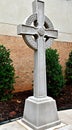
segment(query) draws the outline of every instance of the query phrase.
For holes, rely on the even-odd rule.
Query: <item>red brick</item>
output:
[[[32,88],[33,74],[32,72],[34,68],[34,51],[27,46],[24,42],[22,38],[22,37],[7,36],[1,35],[0,36],[0,44],[3,44],[6,48],[10,49],[11,53],[11,59],[13,60],[13,64],[15,69],[16,76],[18,76],[20,77],[16,79],[16,82],[14,86],[15,90],[15,92],[21,91],[28,90]],[[55,49],[57,49],[60,57],[60,62],[63,67],[63,71],[64,71],[65,65],[65,63],[68,57],[69,53],[72,49],[72,43],[70,42],[64,42],[56,41],[52,44],[52,48]]]

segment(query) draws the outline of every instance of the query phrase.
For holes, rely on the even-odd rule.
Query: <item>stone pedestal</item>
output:
[[[26,98],[24,113],[22,121],[24,122],[29,126],[35,130],[42,130],[58,125],[61,123],[59,119],[58,118],[57,110],[55,100],[50,97],[42,98],[35,98],[33,95],[31,98],[30,96],[27,100]]]

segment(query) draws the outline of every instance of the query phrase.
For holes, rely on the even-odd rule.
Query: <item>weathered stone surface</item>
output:
[[[60,124],[60,120],[59,120],[56,107],[56,103],[55,102],[52,98],[48,97],[47,96],[46,76],[46,69],[45,52],[46,48],[50,47],[50,46],[53,41],[53,39],[57,38],[58,33],[57,30],[54,30],[53,26],[50,20],[46,19],[48,18],[44,16],[44,2],[36,0],[34,0],[33,5],[33,15],[28,18],[25,25],[18,25],[18,34],[22,35],[24,39],[25,40],[27,45],[34,49],[34,96],[27,99],[25,103],[25,106],[23,120],[26,124],[30,126],[35,130],[42,130],[56,125]],[[33,27],[32,25],[33,23]]]
[[[58,118],[57,110],[55,100],[54,101],[51,97],[41,98],[43,99],[39,98],[41,99],[38,98],[38,99],[34,97],[30,97],[27,99],[26,100],[24,112],[24,115],[22,121],[28,125],[35,130],[42,130],[52,127],[56,125],[59,125],[61,122]]]
[[[34,64],[34,96],[38,98],[39,97],[43,97],[47,96],[46,83],[46,71],[45,54],[45,49],[49,47],[51,44],[54,38],[57,38],[58,33],[56,29],[55,31],[51,22],[48,18],[44,16],[44,2],[40,1],[36,1],[36,0],[33,3],[33,15],[30,16],[26,21],[26,25],[18,25],[17,32],[18,30],[18,34],[22,35],[28,46],[29,46],[33,49],[35,50],[34,53],[34,61],[35,59]],[[33,23],[34,23],[34,27],[30,25]]]

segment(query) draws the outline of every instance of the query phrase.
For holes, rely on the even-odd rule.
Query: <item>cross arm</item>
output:
[[[20,35],[36,35],[37,33],[36,28],[31,26],[25,25],[18,25],[17,28],[17,34]]]
[[[58,37],[58,32],[59,31],[55,30],[46,29],[45,32],[45,36],[55,39]]]

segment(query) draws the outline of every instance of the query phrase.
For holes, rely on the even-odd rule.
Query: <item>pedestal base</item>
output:
[[[60,124],[61,122],[58,117],[57,111],[56,104],[55,100],[49,97],[43,98],[28,97],[30,98],[26,99],[24,113],[22,121],[35,130],[42,130],[55,126]]]

